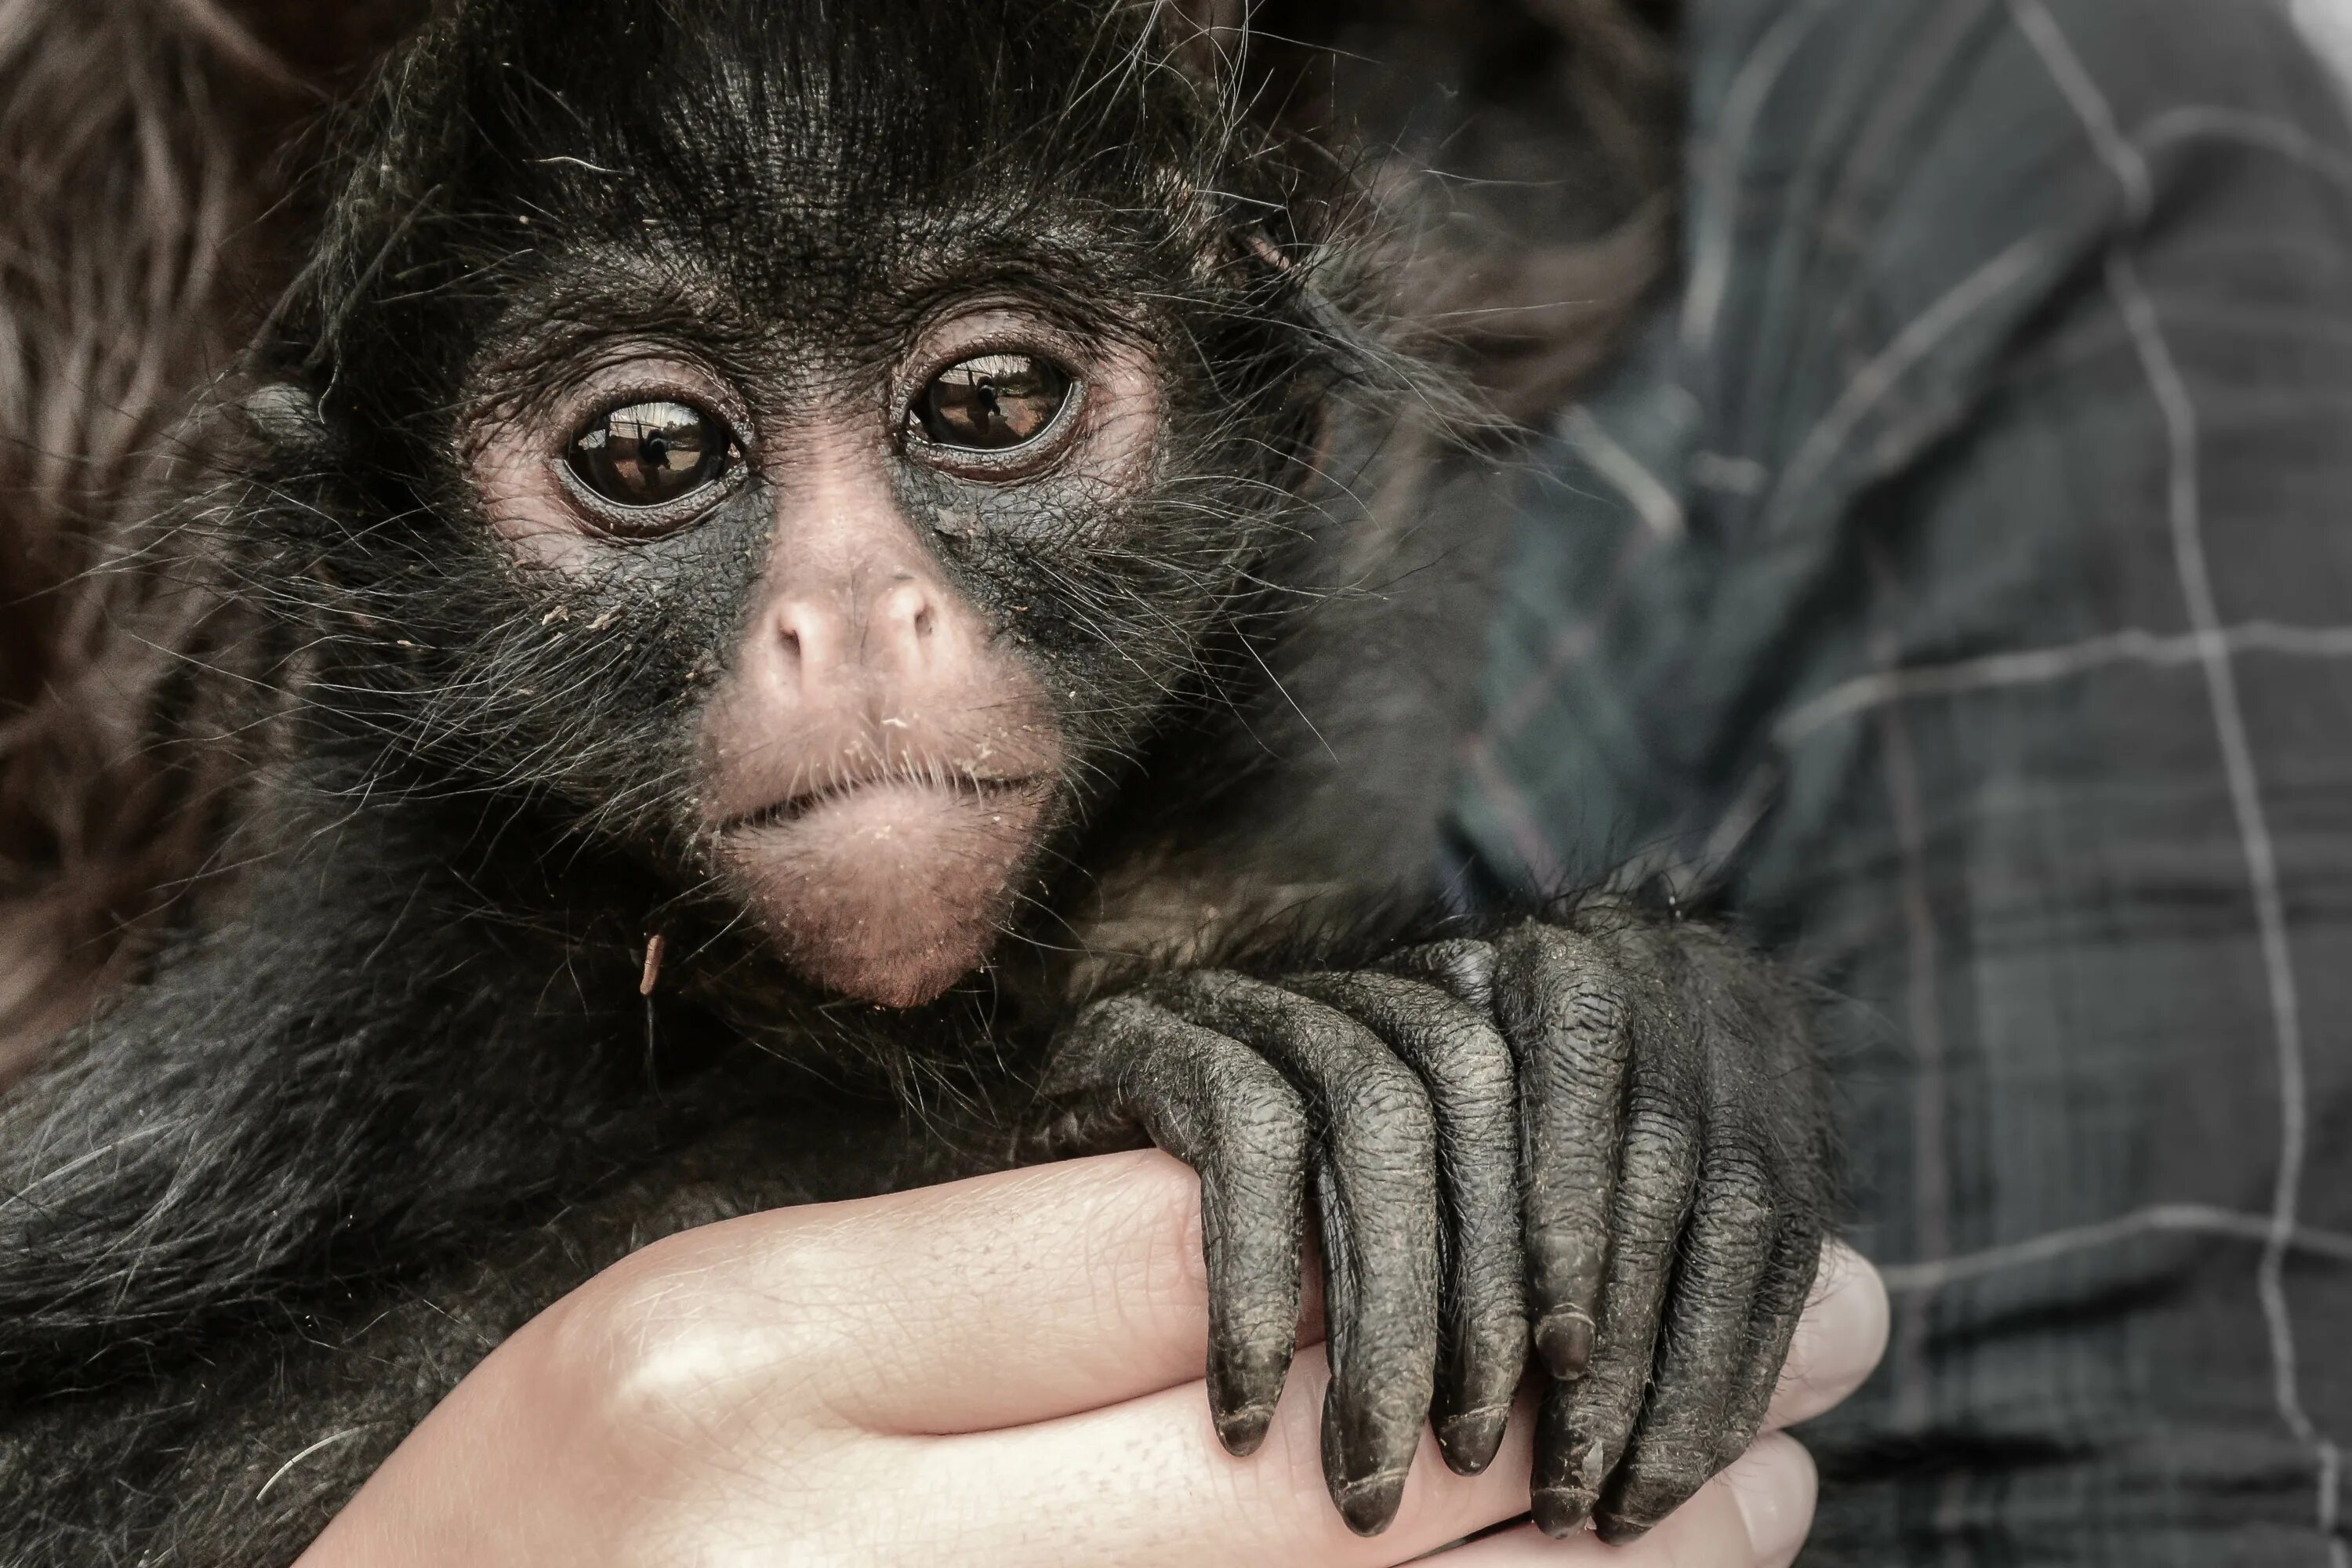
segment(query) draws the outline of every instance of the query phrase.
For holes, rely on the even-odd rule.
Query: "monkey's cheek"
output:
[[[983,963],[1012,906],[1018,879],[1030,863],[1051,795],[1045,784],[1007,786],[981,793],[915,784],[870,784],[818,805],[788,822],[736,829],[720,840],[720,862],[787,961],[804,979],[842,995],[901,1008],[930,1001]]]

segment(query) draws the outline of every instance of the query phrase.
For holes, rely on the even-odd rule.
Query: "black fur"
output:
[[[1057,1028],[1104,989],[1176,964],[1373,960],[1426,908],[1451,736],[1466,709],[1495,502],[1426,455],[1459,412],[1385,321],[1366,207],[1347,164],[1265,126],[1238,74],[1173,12],[1081,0],[987,4],[472,0],[446,6],[348,117],[314,248],[258,347],[194,431],[196,462],[162,530],[215,599],[251,617],[242,749],[263,804],[234,843],[236,907],[191,933],[0,1106],[0,1563],[285,1562],[483,1350],[565,1289],[656,1234],[720,1215],[935,1179],[1008,1159]],[[751,384],[863,385],[926,303],[1010,292],[1087,333],[1133,340],[1159,368],[1166,459],[1146,495],[1117,509],[1118,550],[1072,549],[1070,527],[1098,498],[915,489],[909,509],[975,512],[938,544],[954,583],[1023,646],[1055,696],[1074,792],[1048,864],[991,968],[934,1005],[898,1014],[844,1004],[797,983],[702,874],[690,737],[763,556],[761,492],[572,581],[517,570],[493,544],[464,467],[476,432],[577,370],[616,334],[685,343]],[[1650,922],[1622,947],[1624,1004],[1791,1049],[1802,1007],[1732,949]],[[1771,1068],[1734,1123],[1793,1171],[1790,1247],[1816,1234],[1820,1158],[1809,1080]],[[667,953],[653,995],[638,994],[652,933]]]
[[[1227,946],[1289,905],[1384,904],[1431,865],[1441,715],[1458,710],[1475,645],[1422,658],[1484,557],[1471,511],[1396,557],[1426,495],[1383,494],[1370,447],[1327,422],[1335,392],[1399,379],[1350,276],[1345,170],[1257,132],[1133,9],[1070,5],[661,7],[498,0],[453,6],[394,61],[348,123],[320,241],[260,348],[194,437],[199,483],[166,521],[228,602],[256,616],[244,752],[268,799],[239,842],[236,909],[183,941],[0,1108],[0,1562],[256,1563],[285,1558],[489,1340],[633,1241],[723,1208],[885,1187],[1000,1159],[1035,1051],[1088,966]],[[1114,558],[1055,552],[1048,515],[989,531],[950,565],[978,602],[1023,605],[1021,630],[1064,700],[1082,808],[1000,971],[908,1016],[845,1006],[799,987],[695,880],[680,811],[686,727],[754,566],[758,523],[746,510],[647,548],[586,589],[530,581],[494,555],[458,466],[468,420],[572,362],[564,325],[675,334],[755,374],[811,347],[854,365],[930,293],[1010,289],[1091,329],[1144,333],[1162,369],[1176,462],[1125,525],[1133,546]],[[1276,799],[1350,828],[1228,847]],[[253,1468],[367,1418],[262,1494]],[[636,994],[647,932],[670,954],[651,1003]],[[1423,735],[1399,765],[1368,767],[1381,732]],[[726,1173],[715,1197],[660,1177],[671,1166]],[[401,1303],[429,1299],[478,1326],[461,1334]],[[479,1269],[498,1236],[531,1263]],[[1408,606],[1382,590],[1406,575],[1424,588]],[[842,1126],[870,1132],[845,1161]]]

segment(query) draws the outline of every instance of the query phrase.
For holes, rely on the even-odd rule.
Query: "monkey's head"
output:
[[[1206,679],[1267,605],[1267,565],[1303,528],[1299,492],[1347,334],[1318,268],[1339,193],[1327,167],[1239,124],[1156,7],[1078,0],[464,0],[393,63],[360,124],[322,241],[268,355],[272,382],[248,404],[275,453],[247,527],[268,584],[310,638],[309,705],[364,771],[353,788],[472,791],[552,814],[574,837],[632,854],[688,897],[748,915],[800,977],[829,992],[899,1006],[929,1000],[980,964],[1121,765]]]

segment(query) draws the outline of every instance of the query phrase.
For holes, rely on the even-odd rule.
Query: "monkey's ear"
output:
[[[270,381],[251,388],[237,404],[247,433],[271,456],[299,460],[324,455],[331,437],[317,399],[303,388],[287,382]]]

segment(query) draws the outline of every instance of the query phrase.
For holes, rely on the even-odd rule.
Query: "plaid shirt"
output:
[[[1896,1307],[1893,1345],[1870,1388],[1811,1435],[1826,1479],[1811,1561],[2352,1566],[2352,138],[2336,88],[2269,0],[1697,0],[1688,28],[1693,120],[1683,289],[1610,385],[1565,416],[1538,453],[1456,822],[1474,875],[1508,886],[1552,885],[1633,858],[1720,880],[1749,928],[1849,998],[1835,1032],[1860,1247],[1885,1268]]]

